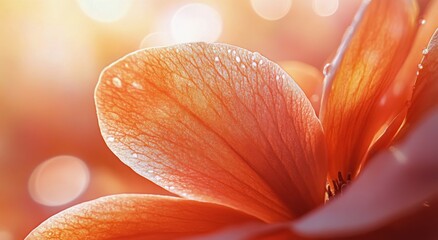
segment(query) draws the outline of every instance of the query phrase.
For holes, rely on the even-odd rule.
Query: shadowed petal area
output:
[[[26,240],[41,239],[71,240],[80,239],[170,239],[199,234],[203,234],[233,225],[259,222],[260,220],[229,208],[214,204],[198,202],[179,198],[153,195],[124,194],[105,197],[77,205],[53,216],[44,222],[28,235]]]
[[[321,96],[322,92],[323,76],[321,71],[310,65],[301,62],[291,61],[280,63],[281,67],[292,76],[293,79],[299,86],[304,92],[311,103],[317,115],[319,113]]]
[[[96,90],[96,101],[101,131],[108,145],[119,158],[138,173],[170,191],[186,198],[216,203],[236,208],[270,222],[293,218],[301,215],[323,202],[326,165],[325,144],[321,127],[309,101],[291,78],[281,68],[259,54],[228,45],[196,43],[164,48],[143,50],[129,55],[110,66],[102,74]]]
[[[434,111],[427,116],[407,137],[403,142],[376,156],[367,166],[358,178],[346,189],[345,193],[325,206],[301,219],[295,225],[295,229],[299,232],[311,236],[347,236],[372,231],[405,216],[413,213],[424,207],[423,202],[438,197],[438,168],[436,140],[438,136],[438,111]],[[410,223],[419,227],[432,225],[435,230],[438,219],[436,214],[423,219],[417,219]],[[433,207],[432,211],[436,212],[437,208]],[[412,235],[406,239],[412,239]]]
[[[399,1],[372,1],[367,5],[363,5],[356,18],[353,29],[342,44],[325,80],[324,95],[320,115],[327,139],[329,159],[329,173],[334,179],[339,171],[345,176],[349,173],[356,177],[363,158],[376,133],[387,120],[379,117],[367,117],[379,103],[379,99],[393,81],[409,50],[417,24],[416,17],[418,11],[414,1],[401,0]]]

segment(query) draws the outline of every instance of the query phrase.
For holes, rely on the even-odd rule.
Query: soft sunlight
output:
[[[286,16],[290,10],[292,4],[292,0],[251,0],[251,3],[252,7],[257,14],[264,19],[273,21],[274,20],[278,20]]]
[[[114,22],[124,17],[128,11],[131,5],[132,1],[130,0],[77,0],[80,6],[84,13],[94,20],[102,22]]]
[[[171,35],[169,33],[165,32],[154,32],[145,36],[142,40],[140,44],[140,49],[150,47],[157,47],[169,45],[173,44],[174,42]]]
[[[215,42],[220,37],[222,30],[222,19],[219,13],[213,8],[205,4],[194,3],[186,5],[180,8],[174,15],[171,22],[171,30],[172,36],[176,42],[180,43],[201,41],[210,42]]]
[[[313,0],[312,5],[313,9],[317,15],[324,17],[327,17],[332,15],[338,10],[339,4],[339,0]]]
[[[34,170],[29,180],[29,191],[33,199],[39,203],[48,206],[56,206],[65,204],[72,201],[85,191],[89,183],[89,171],[87,166],[81,159],[71,156],[57,156],[42,163]]]

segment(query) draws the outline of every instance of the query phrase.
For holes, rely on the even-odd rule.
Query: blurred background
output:
[[[187,0],[160,1],[154,0],[74,0],[65,1],[51,0],[32,1],[18,0],[12,1],[0,0],[0,240],[23,239],[31,230],[48,217],[75,204],[109,194],[124,193],[146,193],[169,194],[136,174],[123,164],[108,150],[100,136],[95,111],[93,93],[100,71],[106,66],[124,55],[137,49],[193,41],[224,42],[259,52],[270,59],[277,62],[296,60],[310,64],[321,70],[327,61],[334,53],[359,4],[358,0]]]

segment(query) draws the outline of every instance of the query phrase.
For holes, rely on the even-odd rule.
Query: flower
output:
[[[435,17],[438,1],[434,1],[425,18],[428,24],[418,27],[418,10],[414,1],[365,1],[331,65],[327,66],[319,119],[305,94],[283,69],[259,54],[224,44],[193,43],[164,48],[142,50],[126,56],[103,71],[95,95],[100,127],[108,146],[120,159],[138,173],[181,197],[169,197],[150,195],[114,195],[78,205],[52,217],[35,229],[26,239],[105,239],[112,238],[135,239],[165,239],[211,233],[227,227],[236,227],[215,236],[231,238],[258,237],[285,233],[309,237],[327,237],[354,236],[371,231],[369,238],[392,232],[385,228],[397,219],[402,219],[429,199],[436,200],[438,181],[437,151],[432,139],[438,135],[437,85],[438,33],[434,35],[427,49],[421,51],[438,25]],[[424,218],[417,223],[407,222],[415,227],[427,227],[427,220],[437,220],[435,201],[429,210],[416,211]],[[334,190],[335,198],[324,205],[326,192]],[[353,182],[344,187],[348,174]],[[327,177],[334,183],[326,190]],[[419,73],[416,79],[417,64],[422,58]],[[294,77],[301,82],[301,74]]]

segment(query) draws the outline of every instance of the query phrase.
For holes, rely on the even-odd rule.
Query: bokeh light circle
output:
[[[144,37],[141,42],[140,45],[140,49],[152,47],[159,47],[171,45],[175,43],[172,38],[173,37],[169,34],[171,33],[163,32],[152,32]]]
[[[272,20],[270,21],[278,20],[282,18],[287,15],[287,14],[290,10],[292,4],[292,0],[251,0],[251,4],[254,11],[261,17],[267,20]]]
[[[312,7],[315,13],[320,16],[325,17],[333,15],[338,9],[339,5],[339,1],[337,0],[313,0],[312,5]]]
[[[30,177],[28,185],[30,194],[33,200],[43,205],[50,206],[59,206],[70,202],[77,198],[85,191],[89,184],[89,170],[85,163],[80,159],[73,156],[63,155],[61,156],[57,156],[45,161],[35,168]]]
[[[97,21],[104,22],[114,22],[120,19],[125,16],[129,9],[132,3],[132,0],[77,0],[83,12],[88,16],[93,19]]]
[[[195,42],[199,41],[210,42],[215,42],[220,36],[222,32],[222,19],[219,13],[213,8],[208,5],[199,3],[195,3],[191,4],[187,4],[176,11],[171,20],[171,33],[174,40],[178,43]]]

